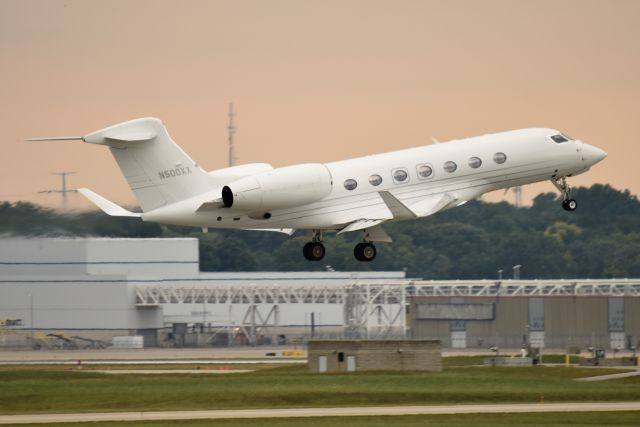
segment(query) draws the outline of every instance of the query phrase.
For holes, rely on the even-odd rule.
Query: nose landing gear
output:
[[[577,208],[577,202],[575,199],[571,199],[570,196],[571,189],[566,181],[566,177],[559,178],[555,177],[551,179],[552,184],[562,193],[563,199],[562,204],[562,208],[567,211],[575,211]]]

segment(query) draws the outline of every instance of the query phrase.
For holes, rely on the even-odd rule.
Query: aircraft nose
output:
[[[602,160],[607,157],[607,153],[603,150],[594,146],[587,144],[583,144],[582,153],[583,158],[585,162],[586,162],[590,165],[594,165]]]

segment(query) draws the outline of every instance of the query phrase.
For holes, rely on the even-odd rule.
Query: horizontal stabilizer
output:
[[[156,137],[156,133],[152,131],[145,132],[140,132],[118,133],[105,135],[104,138],[107,140],[126,142],[138,142],[150,140]]]
[[[211,201],[205,202],[200,205],[196,211],[197,212],[209,212],[218,209],[223,206],[223,202],[221,198]]]
[[[94,192],[86,188],[81,188],[77,190],[87,198],[98,207],[107,214],[111,216],[122,217],[139,217],[142,215],[140,213],[136,213],[129,211],[114,203],[108,200]]]
[[[353,222],[349,224],[338,232],[337,234],[340,234],[364,229],[371,228],[378,225],[387,220],[383,219],[361,219]]]

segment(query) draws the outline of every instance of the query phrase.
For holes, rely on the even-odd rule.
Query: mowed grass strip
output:
[[[570,368],[558,367],[502,368],[467,367],[449,368],[439,373],[411,372],[393,372],[334,374],[308,374],[305,366],[290,366],[242,374],[216,375],[111,375],[82,371],[78,372],[55,370],[13,370],[0,372],[0,414],[27,413],[133,411],[256,408],[279,408],[353,406],[511,402],[518,403],[579,401],[640,401],[640,377],[589,383],[571,381],[575,378],[621,371],[610,369]]]
[[[508,426],[534,426],[543,425],[580,427],[581,426],[630,426],[637,427],[640,416],[640,412],[593,412],[563,413],[554,413],[489,414],[440,415],[383,416],[369,417],[286,418],[282,419],[270,418],[227,420],[181,420],[137,422],[110,422],[59,424],[48,424],[49,427],[132,427],[201,427],[214,425],[220,427],[258,426],[263,427],[333,427],[341,425],[347,425],[351,427],[379,427],[398,426],[411,427],[430,426],[453,427],[472,426],[477,427]],[[27,425],[20,426],[43,426],[33,424]]]

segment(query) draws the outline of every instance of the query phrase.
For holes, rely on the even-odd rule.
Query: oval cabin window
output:
[[[455,162],[451,161],[446,161],[448,162],[445,162],[443,167],[445,171],[449,173],[453,173],[457,169],[457,165]]]
[[[357,186],[357,181],[353,179],[346,179],[344,183],[344,188],[351,191],[352,190],[354,190]]]
[[[408,177],[408,174],[406,170],[402,169],[396,169],[393,173],[393,179],[398,183],[400,183],[406,181]]]
[[[471,168],[479,168],[482,164],[482,160],[478,157],[471,157],[468,163]]]
[[[424,178],[428,178],[432,176],[433,172],[432,166],[425,164],[417,166],[417,170],[419,177]]]
[[[369,177],[369,183],[373,186],[377,186],[381,184],[382,182],[382,178],[380,175],[374,174]]]
[[[506,154],[505,154],[501,152],[497,152],[499,153],[495,153],[493,157],[494,162],[498,164],[502,164],[506,162],[507,158]]]

